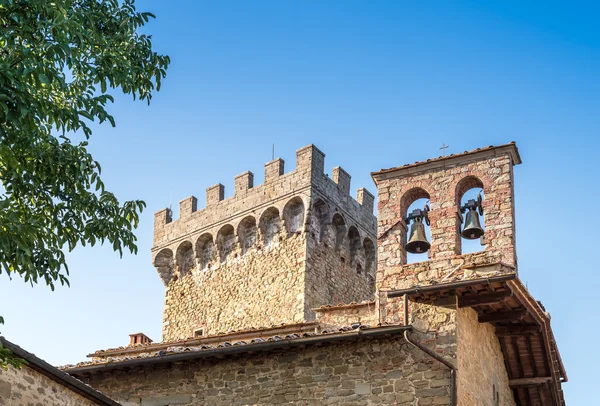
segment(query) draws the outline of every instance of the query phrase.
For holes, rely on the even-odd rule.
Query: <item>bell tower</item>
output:
[[[501,146],[482,148],[476,150],[379,171],[371,174],[378,188],[378,254],[377,289],[401,289],[471,278],[491,272],[516,272],[513,169],[521,160],[515,142]],[[462,254],[463,239],[481,239],[482,248],[480,252]],[[472,199],[461,205],[461,200],[467,191],[474,188],[483,190],[483,199]],[[418,199],[429,199],[429,205],[423,209],[408,213],[409,206]],[[407,264],[407,252],[421,254],[418,262]],[[424,231],[425,226],[429,227],[431,241],[427,241]],[[484,225],[480,220],[480,214],[485,214]]]

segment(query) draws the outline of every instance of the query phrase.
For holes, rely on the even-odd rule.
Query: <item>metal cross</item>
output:
[[[446,156],[446,149],[448,148],[447,144],[446,146],[444,142],[443,145],[440,149],[443,151],[443,156]]]

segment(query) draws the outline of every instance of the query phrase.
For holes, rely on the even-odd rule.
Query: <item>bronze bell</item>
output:
[[[411,225],[410,234],[408,241],[404,248],[408,252],[414,254],[418,254],[427,252],[431,246],[426,237],[424,222],[428,225],[430,224],[428,213],[430,210],[429,206],[426,204],[423,210],[417,209],[407,216],[404,220],[407,225],[413,220],[413,224]]]
[[[462,214],[466,212],[465,226],[462,232],[461,231],[461,236],[466,239],[473,240],[480,238],[485,232],[481,225],[479,217],[480,214],[483,215],[482,198],[479,194],[477,201],[473,200],[469,200],[461,209]]]
[[[480,224],[480,220],[477,211],[473,210],[469,210],[466,214],[465,226],[461,234],[463,238],[473,240],[480,238],[484,233],[484,231]]]

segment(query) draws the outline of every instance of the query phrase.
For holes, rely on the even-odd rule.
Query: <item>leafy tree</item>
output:
[[[115,123],[105,107],[114,99],[109,93],[113,88],[150,103],[153,91],[158,91],[170,61],[168,57],[152,51],[151,36],[138,32],[154,15],[136,10],[133,0],[0,0],[0,273],[5,273],[11,278],[17,275],[32,284],[43,281],[53,289],[56,283],[68,284],[68,270],[64,250],[72,251],[76,246],[107,242],[122,255],[124,249],[137,253],[136,238],[133,232],[146,203],[138,200],[120,203],[114,195],[105,189],[100,177],[101,168],[86,148],[92,132],[88,124],[93,121]],[[0,348],[0,367],[14,362],[4,347]]]

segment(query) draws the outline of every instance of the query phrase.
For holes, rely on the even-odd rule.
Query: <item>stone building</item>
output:
[[[36,406],[40,405],[49,406],[118,406],[120,404],[66,373],[54,367],[32,354],[0,336],[0,346],[9,350],[18,358],[27,362],[19,369],[9,364],[6,370],[0,368],[0,406],[15,406],[19,405]]]
[[[154,343],[142,333],[132,335],[128,346],[94,352],[88,361],[64,369],[124,405],[198,405],[343,404],[511,406],[522,405],[564,405],[561,384],[567,379],[544,307],[532,297],[519,279],[515,247],[514,166],[522,163],[515,143],[419,162],[372,173],[378,192],[378,219],[373,216],[373,195],[360,188],[356,200],[350,197],[350,177],[341,167],[334,168],[331,179],[324,174],[324,154],[312,145],[297,151],[296,170],[284,174],[282,159],[265,164],[265,184],[254,186],[250,171],[236,177],[234,196],[225,200],[222,184],[207,189],[205,209],[198,210],[195,196],[180,201],[180,219],[173,220],[169,209],[156,212],[152,261],[166,287],[162,342]],[[462,253],[461,199],[472,188],[483,189],[484,237],[481,252]],[[406,218],[410,206],[419,199],[428,199],[431,209],[428,214],[431,249],[416,262],[408,263]]]

